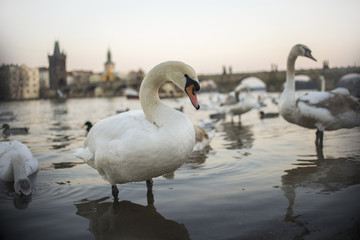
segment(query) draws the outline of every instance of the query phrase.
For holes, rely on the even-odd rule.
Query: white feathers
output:
[[[306,93],[297,97],[297,100],[304,101],[302,102],[307,102],[310,104],[318,104],[318,103],[326,100],[333,96],[331,93],[327,92],[309,92],[311,93]]]
[[[163,82],[170,80],[183,89],[185,89],[189,77],[194,85],[198,84],[197,78],[193,69],[184,63],[178,62],[166,62],[154,67],[143,80],[140,91],[140,100],[143,110],[130,111],[101,120],[94,125],[89,132],[83,148],[78,150],[75,155],[83,160],[96,169],[102,177],[113,185],[129,182],[144,181],[167,173],[173,171],[182,165],[192,151],[195,143],[195,133],[193,125],[186,115],[162,103],[158,96],[158,90]],[[197,103],[196,96],[192,99]]]
[[[31,152],[27,146],[23,144],[18,141],[13,141],[11,142],[4,142],[0,144],[0,180],[11,182],[14,181],[14,187],[16,192],[28,195],[31,193],[31,186],[29,180],[26,178],[30,175],[38,171],[38,159],[34,158]]]

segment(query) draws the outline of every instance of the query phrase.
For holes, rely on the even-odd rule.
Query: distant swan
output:
[[[30,181],[27,177],[32,174],[38,170],[38,159],[34,158],[31,152],[26,145],[23,144],[18,141],[14,141],[10,142],[4,142],[0,144],[0,179],[4,181],[10,182],[14,181],[14,188],[16,193],[27,195],[31,194],[32,190]]]
[[[235,89],[236,103],[228,105],[224,105],[221,109],[221,112],[228,114],[231,116],[232,120],[234,115],[238,115],[239,117],[239,123],[241,119],[241,115],[246,113],[253,109],[253,108],[256,103],[255,99],[251,96],[250,91],[250,89],[245,85],[240,85]],[[241,92],[245,92],[244,96],[240,98],[240,94]]]
[[[133,110],[103,119],[95,124],[89,132],[83,148],[76,151],[75,155],[83,160],[98,171],[100,175],[112,185],[112,194],[116,200],[119,192],[115,185],[129,182],[146,181],[151,184],[151,179],[175,170],[180,167],[191,153],[195,143],[195,132],[193,124],[186,115],[164,104],[159,98],[158,91],[162,83],[166,81],[172,81],[181,89],[185,91],[196,109],[200,109],[196,94],[200,87],[195,71],[189,66],[181,62],[169,61],[155,66],[146,76],[142,82],[140,89],[140,102],[143,110]]]
[[[30,128],[10,128],[10,127],[7,123],[3,124],[1,129],[3,129],[3,134],[6,135],[13,135],[24,134],[28,134],[28,129]]]
[[[329,92],[336,93],[338,93],[339,94],[351,96],[350,91],[346,88],[342,87],[338,87],[334,89]],[[320,75],[319,78],[319,79],[321,83],[321,91],[324,92],[326,88],[326,81],[324,77],[325,76]],[[353,97],[351,98],[355,98],[353,99],[358,100],[357,98]]]
[[[16,118],[16,114],[15,114],[11,111],[5,109],[1,109],[0,112],[0,122],[12,121]]]
[[[304,56],[317,61],[311,54],[311,50],[305,46],[300,44],[293,47],[290,52],[287,63],[287,73],[285,87],[280,99],[279,110],[282,117],[289,122],[306,128],[317,129],[315,142],[318,147],[323,148],[323,131],[326,130],[330,131],[345,128],[352,128],[360,125],[360,103],[356,102],[353,98],[346,94],[340,94],[336,92],[310,92],[297,97],[295,95],[295,84],[294,80],[295,70],[295,62],[298,56]]]

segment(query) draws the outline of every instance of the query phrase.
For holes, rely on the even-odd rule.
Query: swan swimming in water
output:
[[[233,122],[233,116],[238,114],[239,118],[239,122],[241,122],[241,115],[246,113],[253,109],[256,103],[255,99],[251,96],[250,90],[248,86],[246,85],[240,84],[239,86],[235,88],[234,93],[235,91],[236,103],[228,105],[225,105],[219,110],[223,113],[229,114]],[[241,92],[245,92],[245,93],[241,98],[240,96]]]
[[[27,146],[23,144],[18,141],[14,141],[10,142],[4,142],[0,144],[0,180],[8,182],[14,181],[14,189],[16,193],[26,195],[30,195],[32,191],[30,180],[29,181],[28,176],[32,174],[38,170],[38,159],[34,158],[31,152]]]
[[[194,125],[195,131],[195,144],[193,148],[193,152],[200,152],[204,151],[208,148],[210,147],[210,143],[215,133],[215,130],[211,131],[208,133],[205,129],[198,125]]]
[[[100,175],[112,185],[112,194],[116,200],[119,192],[115,184],[120,184],[130,182],[147,181],[148,189],[151,184],[151,179],[175,170],[180,167],[191,153],[195,143],[195,132],[193,124],[186,115],[164,104],[159,98],[158,91],[162,83],[166,81],[172,81],[185,92],[196,109],[200,109],[196,94],[200,87],[195,71],[190,66],[178,61],[168,61],[160,64],[151,69],[142,82],[140,89],[140,103],[143,110],[133,110],[103,119],[96,123],[89,132],[83,148],[76,151],[75,156],[80,158],[98,171]]]
[[[295,97],[295,83],[294,79],[295,73],[295,62],[298,56],[304,56],[317,61],[311,54],[311,50],[306,46],[299,44],[292,48],[289,54],[287,62],[287,70],[285,87],[280,99],[279,110],[282,117],[289,122],[306,128],[317,129],[316,134],[316,145],[321,148],[323,147],[323,131],[327,130],[328,131],[337,130],[343,128],[352,128],[360,125],[360,104],[352,97],[346,94],[334,92],[311,92]]]

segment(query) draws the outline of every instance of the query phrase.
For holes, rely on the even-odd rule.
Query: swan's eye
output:
[[[187,74],[184,74],[184,76],[186,79],[186,84],[185,89],[188,85],[189,86],[193,84],[195,89],[195,91],[199,91],[200,90],[200,86],[198,82],[189,77]]]
[[[309,58],[315,60],[313,61],[318,61],[312,56],[311,51],[310,49],[304,48],[305,52],[304,56],[305,56]]]

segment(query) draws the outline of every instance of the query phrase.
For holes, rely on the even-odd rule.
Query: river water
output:
[[[325,133],[323,151],[317,151],[314,144],[315,131],[299,127],[288,123],[280,117],[269,119],[260,119],[257,109],[243,115],[241,124],[235,119],[219,123],[209,151],[190,159],[172,174],[153,179],[154,204],[148,204],[145,182],[119,185],[119,201],[113,201],[110,184],[103,180],[97,171],[73,156],[74,151],[83,145],[86,133],[83,123],[88,120],[95,122],[126,108],[141,109],[138,101],[119,97],[112,98],[69,99],[64,102],[45,100],[0,103],[0,110],[5,108],[17,114],[16,119],[8,124],[12,127],[30,127],[30,132],[26,135],[1,136],[0,141],[19,140],[28,146],[39,161],[39,172],[31,177],[34,187],[32,196],[27,198],[14,194],[12,184],[0,183],[0,239],[193,239],[350,239],[360,237],[360,128],[346,129]],[[210,121],[209,116],[215,110],[195,110],[186,98],[162,100],[174,107],[184,106],[184,111],[196,125],[202,121]],[[275,112],[277,108],[268,97],[264,112]],[[200,105],[206,106],[210,94],[199,94]]]

